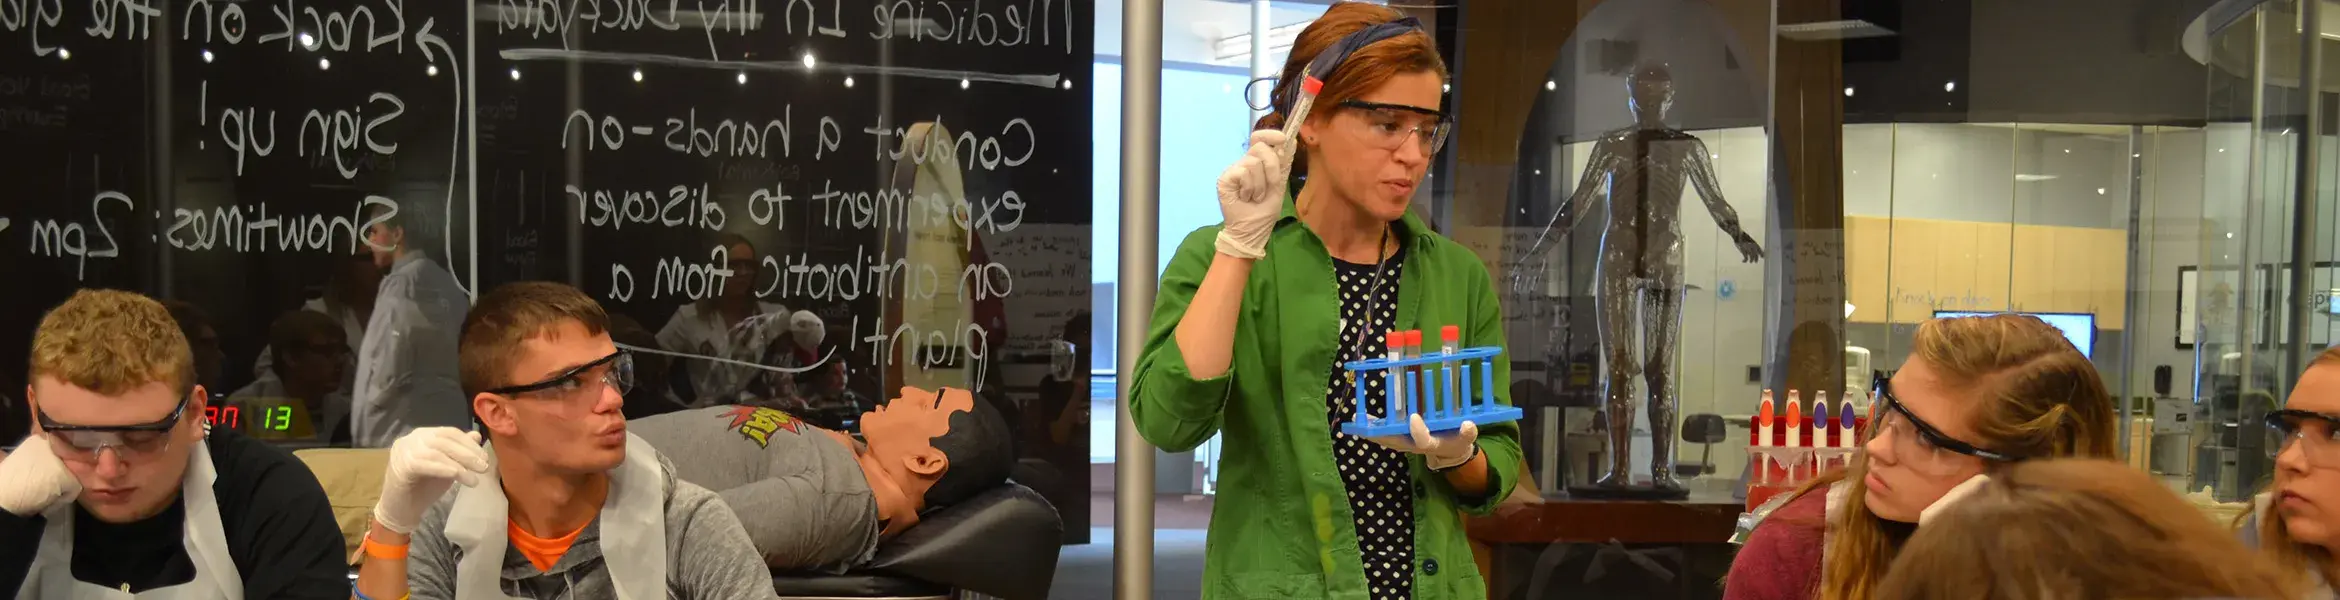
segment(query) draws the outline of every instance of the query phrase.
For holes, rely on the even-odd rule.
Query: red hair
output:
[[[1444,79],[1448,70],[1427,32],[1414,31],[1372,43],[1354,52],[1331,72],[1314,74],[1325,82],[1314,103],[1314,115],[1331,114],[1320,108],[1334,106],[1379,86],[1396,74],[1430,72]],[[1388,7],[1360,2],[1337,2],[1295,37],[1289,56],[1271,93],[1272,110],[1255,123],[1254,129],[1282,129],[1292,108],[1286,98],[1297,98],[1295,88],[1301,83],[1306,66],[1346,36],[1373,26],[1402,19],[1404,15]],[[1304,175],[1306,162],[1304,146],[1294,153],[1292,176]]]

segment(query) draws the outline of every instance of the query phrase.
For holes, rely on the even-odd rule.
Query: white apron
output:
[[[603,565],[620,600],[654,600],[667,598],[667,553],[664,518],[665,474],[649,444],[629,432],[624,461],[610,473],[610,492],[598,517]],[[509,503],[498,482],[492,479],[475,486],[459,486],[445,529],[446,538],[462,552],[456,568],[455,598],[511,598],[502,592],[501,576],[508,546],[507,532]],[[494,449],[490,442],[491,475],[497,472],[493,467]]]
[[[43,513],[46,522],[40,548],[16,597],[75,600],[176,600],[243,599],[241,576],[227,550],[222,523],[213,488],[217,474],[205,443],[198,441],[192,453],[180,488],[184,510],[183,545],[197,572],[191,582],[135,593],[74,580],[71,565],[74,547],[74,503],[64,503]]]

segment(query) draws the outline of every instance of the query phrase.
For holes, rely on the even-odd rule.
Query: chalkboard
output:
[[[270,320],[324,292],[329,275],[366,248],[361,235],[375,210],[395,208],[442,230],[435,256],[469,257],[470,174],[460,77],[468,28],[461,4],[389,1],[314,5],[293,0],[164,2],[11,0],[0,3],[0,173],[17,185],[0,203],[0,261],[19,284],[0,311],[0,331],[13,341],[0,350],[0,363],[23,365],[25,344],[41,313],[80,287],[122,288],[187,301],[201,308],[224,359],[204,383],[221,395],[251,382]]]
[[[571,282],[642,331],[659,332],[688,306],[714,313],[728,280],[738,280],[792,325],[817,318],[819,342],[764,358],[627,337],[640,355],[670,357],[677,373],[735,366],[759,377],[783,376],[818,399],[803,409],[851,428],[851,415],[908,385],[974,388],[1015,418],[1027,456],[1062,455],[1064,507],[1086,508],[1086,427],[1058,427],[1085,399],[1039,399],[1087,376],[1073,361],[1086,355],[1090,276],[1093,3],[1062,0],[341,0],[0,0],[0,173],[12,186],[0,199],[0,261],[15,284],[0,305],[0,364],[22,364],[38,317],[79,287],[121,287],[196,305],[217,337],[216,395],[264,380],[271,321],[305,306],[361,307],[382,264],[368,272],[367,226],[396,214],[467,293],[522,279]],[[686,402],[705,400],[681,373],[658,390]]]

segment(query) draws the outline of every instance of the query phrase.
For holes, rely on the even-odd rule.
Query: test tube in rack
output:
[[[1358,412],[1350,422],[1340,424],[1344,433],[1360,436],[1409,435],[1412,417],[1419,415],[1431,432],[1454,432],[1464,421],[1482,425],[1518,420],[1524,414],[1516,407],[1501,405],[1496,400],[1495,361],[1504,353],[1500,347],[1462,347],[1458,327],[1444,327],[1439,331],[1441,345],[1435,353],[1423,353],[1422,330],[1390,331],[1384,336],[1385,354],[1380,358],[1346,363],[1342,366],[1350,371],[1379,371],[1390,391],[1388,401],[1377,410],[1365,401],[1363,390],[1358,390]]]

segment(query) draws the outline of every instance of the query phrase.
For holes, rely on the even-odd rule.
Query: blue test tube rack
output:
[[[1414,358],[1392,359],[1382,358],[1351,362],[1342,365],[1357,377],[1382,377],[1389,402],[1379,416],[1369,414],[1363,385],[1355,386],[1355,419],[1340,426],[1343,433],[1366,437],[1410,435],[1410,414],[1420,414],[1431,433],[1457,431],[1466,420],[1480,426],[1517,420],[1523,417],[1522,409],[1500,404],[1495,400],[1494,359],[1502,353],[1502,347],[1489,346],[1461,349],[1452,354],[1430,353]]]

